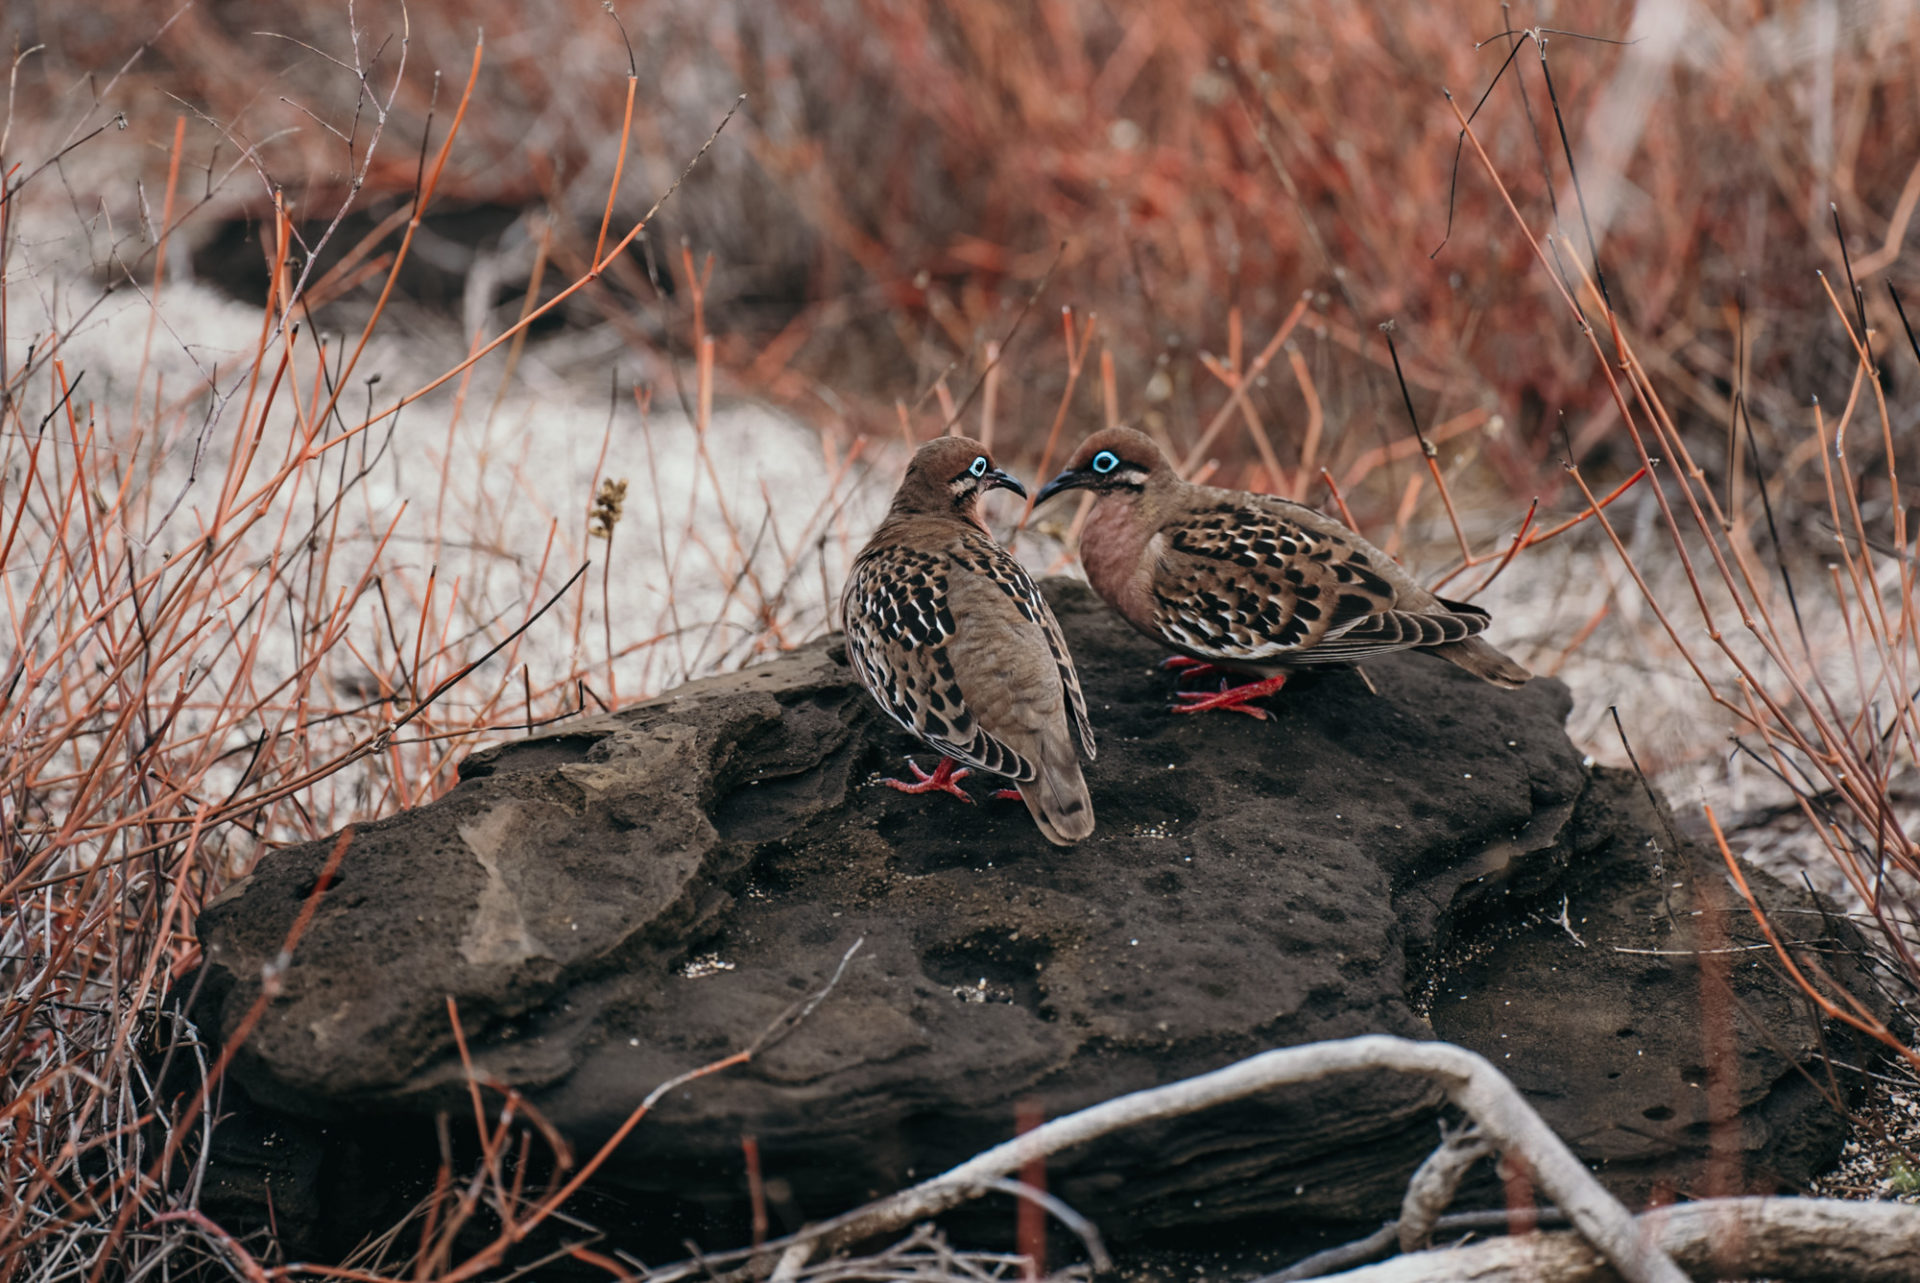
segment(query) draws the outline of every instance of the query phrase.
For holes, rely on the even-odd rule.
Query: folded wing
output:
[[[1391,651],[1449,645],[1473,637],[1487,628],[1487,613],[1479,608],[1443,601],[1414,587],[1388,557],[1349,531],[1297,504],[1256,500],[1252,502],[1222,501],[1158,531],[1151,552],[1159,557],[1153,584],[1155,624],[1165,641],[1179,648],[1229,661],[1294,665],[1352,662]]]

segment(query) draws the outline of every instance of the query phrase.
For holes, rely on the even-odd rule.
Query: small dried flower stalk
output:
[[[602,481],[590,511],[588,532],[591,537],[610,540],[615,527],[622,517],[628,482],[624,479],[615,480],[610,479]]]

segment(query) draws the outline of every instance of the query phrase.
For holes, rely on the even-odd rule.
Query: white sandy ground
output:
[[[857,468],[839,488],[815,430],[752,402],[720,403],[713,412],[704,459],[672,387],[660,388],[646,417],[625,386],[615,401],[605,376],[588,383],[548,370],[532,347],[520,363],[514,384],[493,404],[503,357],[498,352],[477,369],[456,422],[459,380],[400,412],[389,449],[352,507],[351,537],[361,548],[405,506],[388,564],[420,576],[437,564],[442,593],[456,575],[475,621],[520,607],[554,522],[559,522],[547,587],[551,590],[584,560],[594,560],[586,631],[598,643],[602,611],[617,621],[616,647],[661,630],[666,619],[668,566],[679,559],[671,592],[681,619],[706,624],[719,616],[727,581],[739,565],[722,512],[730,513],[771,593],[785,544],[827,531],[830,578],[838,582],[847,541],[876,522],[886,495]],[[156,373],[172,398],[213,373],[224,396],[259,339],[260,313],[196,284],[169,283],[141,404],[151,407]],[[103,428],[122,433],[151,309],[141,297],[125,290],[92,313],[62,345],[68,377],[86,371],[84,394],[95,401]],[[401,338],[388,325],[364,354],[340,409],[350,425],[364,417],[366,375],[378,374],[373,403],[382,408],[459,360],[459,349]],[[209,513],[230,455],[239,402],[235,397],[209,431],[206,453],[173,530],[157,533],[159,549],[189,536]],[[600,476],[631,483],[603,598],[599,567],[608,545],[584,534],[598,464]],[[172,434],[149,483],[164,502],[188,485],[201,406],[196,406]],[[821,626],[818,573],[792,584],[785,613],[805,635]],[[43,315],[27,319],[16,293],[8,359],[17,363],[47,326]],[[293,424],[284,390],[256,480]],[[667,681],[636,662],[620,684],[629,693]],[[301,396],[312,387],[315,353],[303,334],[295,358],[304,369]],[[563,658],[547,628],[528,637],[534,654]],[[727,648],[716,639],[701,659],[693,637],[687,663],[712,665]],[[383,424],[367,435],[376,445],[387,433]],[[341,338],[327,334],[331,363]],[[664,552],[656,514],[667,528]]]

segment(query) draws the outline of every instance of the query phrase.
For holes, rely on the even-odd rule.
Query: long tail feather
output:
[[[1524,683],[1533,675],[1480,637],[1428,648],[1430,652],[1495,685],[1507,688],[1516,688]]]
[[[1090,835],[1095,827],[1094,811],[1083,775],[1068,743],[1066,761],[1043,763],[1036,779],[1018,785],[1019,791],[1041,833],[1055,845],[1068,846]]]

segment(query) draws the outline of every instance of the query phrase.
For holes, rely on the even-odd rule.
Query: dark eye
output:
[[[984,476],[989,466],[989,460],[984,456],[977,456],[967,470],[975,478]]]
[[[1114,452],[1104,450],[1095,455],[1091,463],[1093,471],[1102,475],[1110,473],[1116,469],[1120,461],[1118,457]]]

